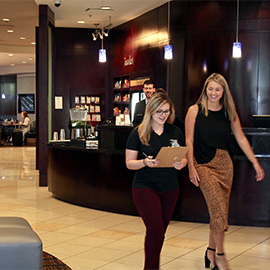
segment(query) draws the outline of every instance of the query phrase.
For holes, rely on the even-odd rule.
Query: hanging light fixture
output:
[[[99,24],[100,23],[96,23],[94,24],[96,27],[95,31],[96,32],[92,33],[93,39],[93,41],[96,41],[98,36],[98,32],[99,32],[97,28]]]
[[[102,28],[100,32],[99,31],[99,35],[101,40],[101,49],[99,49],[99,61],[100,63],[104,63],[107,62],[106,51],[107,50],[103,48],[103,34],[104,30],[103,25],[103,13],[102,16]],[[103,5],[103,0],[102,2],[102,7]]]
[[[111,20],[111,16],[109,17],[110,21],[109,24],[104,27],[102,25],[102,28],[98,28],[99,23],[96,23],[94,24],[96,27],[95,31],[92,33],[93,39],[93,41],[96,41],[98,37],[101,39],[105,38],[103,37],[108,37],[109,35],[110,28],[112,25]]]
[[[239,20],[239,0],[237,0],[237,14],[236,31],[236,42],[233,43],[233,47],[232,56],[234,58],[241,58],[242,55],[241,44],[238,40],[238,36]]]
[[[102,45],[100,50],[99,48],[99,62],[102,63],[107,62],[106,51],[107,50],[103,48],[103,39],[101,39],[101,43]]]
[[[173,59],[173,50],[172,45],[168,44],[166,46],[165,44],[164,51],[164,59],[171,60],[169,59]],[[168,43],[170,43],[170,0],[168,3]]]
[[[164,58],[168,60],[173,59],[173,52],[172,45],[165,45],[164,52]]]

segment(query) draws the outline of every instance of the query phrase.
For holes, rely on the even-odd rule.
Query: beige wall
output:
[[[18,74],[17,77],[17,96],[20,94],[35,94],[35,100],[36,98],[36,74],[34,73],[31,73],[27,74]],[[29,119],[30,117],[31,122],[35,120],[36,120],[36,114],[29,114]],[[17,119],[21,121],[22,120],[20,112],[18,115],[17,113]],[[18,98],[17,100],[17,108],[18,106]],[[37,108],[35,106],[35,113]],[[35,103],[36,105],[36,102]]]

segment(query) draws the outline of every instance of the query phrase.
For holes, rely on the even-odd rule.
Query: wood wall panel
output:
[[[55,70],[54,93],[55,96],[64,96],[64,110],[53,110],[53,130],[59,131],[62,127],[65,129],[67,137],[70,137],[69,120],[69,110],[71,102],[71,89],[74,96],[78,90],[77,94],[96,95],[102,95],[101,111],[103,121],[105,116],[105,88],[108,78],[108,63],[98,63],[98,51],[101,47],[101,42],[99,38],[95,43],[92,39],[92,35],[93,29],[56,28],[55,31]],[[104,43],[104,49],[108,45],[106,40]]]
[[[113,77],[125,75],[130,75],[132,79],[142,77],[150,76],[155,83],[157,87],[161,87],[166,89],[167,75],[167,63],[163,57],[164,33],[166,37],[167,29],[167,5],[162,6],[118,27],[111,30],[110,35],[110,78],[111,83],[108,91],[112,94],[112,87]],[[134,59],[134,65],[124,66],[124,59],[130,57]],[[108,109],[110,112],[111,117],[112,115],[112,101],[111,105]]]
[[[234,20],[236,17],[236,1],[188,1],[189,9],[188,17],[189,23],[190,25],[194,23],[195,24],[200,23],[198,24],[203,24],[208,22],[227,21]]]
[[[261,114],[270,115],[270,84],[269,80],[270,76],[270,52],[269,48],[270,40],[270,32],[266,33],[262,33],[260,36],[259,58],[260,59],[259,64],[259,68],[258,89],[258,93],[257,97],[258,103],[257,114]]]

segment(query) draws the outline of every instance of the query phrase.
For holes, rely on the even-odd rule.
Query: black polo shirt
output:
[[[185,146],[184,136],[181,130],[176,126],[165,123],[164,128],[164,132],[160,136],[153,131],[152,131],[149,142],[149,147],[141,143],[138,133],[137,128],[133,129],[128,138],[126,145],[126,149],[138,151],[138,159],[145,159],[144,153],[148,156],[153,156],[154,159],[162,146],[172,146],[172,142],[177,142],[181,146]],[[177,170],[174,168],[151,168],[146,166],[141,169],[136,170],[134,178],[132,188],[150,188],[159,191],[166,192],[174,190],[178,188],[179,182],[178,184]]]

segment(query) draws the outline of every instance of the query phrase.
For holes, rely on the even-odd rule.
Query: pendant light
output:
[[[100,50],[99,48],[99,61],[100,63],[104,63],[107,62],[106,51],[107,50],[103,48],[103,39],[101,39],[101,43],[102,45]]]
[[[241,44],[242,43],[238,42],[238,36],[239,20],[239,0],[237,0],[237,14],[236,31],[236,42],[233,43],[233,47],[232,56],[234,58],[241,58],[242,54],[241,48]]]
[[[107,62],[106,51],[107,50],[103,48],[103,34],[104,30],[103,25],[103,10],[102,13],[102,26],[101,33],[98,34],[100,34],[101,44],[101,49],[99,49],[99,61],[100,63],[104,63]],[[102,7],[103,5],[103,0],[102,2]]]
[[[166,46],[165,44],[164,51],[164,59],[168,60],[173,59],[173,50],[172,45],[168,44]],[[168,43],[170,43],[170,0],[168,3]]]

